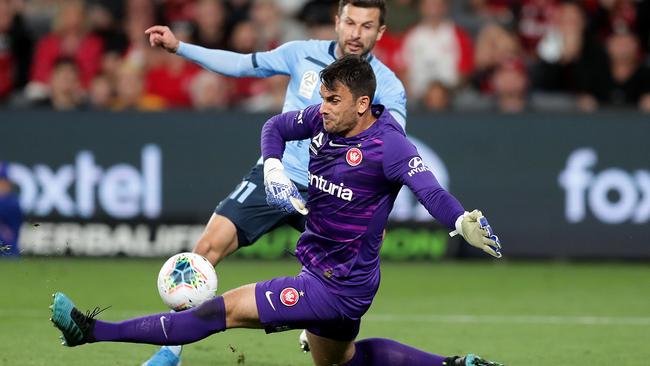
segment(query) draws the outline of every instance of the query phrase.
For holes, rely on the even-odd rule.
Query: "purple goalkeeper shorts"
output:
[[[296,277],[282,277],[257,283],[255,290],[257,307],[261,323],[263,324],[267,333],[279,332],[294,329],[306,329],[313,334],[339,341],[349,341],[354,340],[359,332],[360,318],[367,310],[369,305],[351,312],[343,310],[339,297],[326,287],[321,280],[309,272],[303,269]]]

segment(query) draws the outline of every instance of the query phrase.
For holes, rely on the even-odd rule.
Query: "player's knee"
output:
[[[200,239],[196,242],[196,243],[194,247],[193,252],[198,254],[201,255],[207,259],[214,265],[217,263],[217,259],[213,253],[211,245],[208,241],[204,241]]]
[[[307,336],[311,351],[313,361],[316,366],[329,366],[334,364],[347,365],[353,358],[355,354],[355,345],[354,341],[340,341],[316,335],[308,331],[307,332]],[[352,363],[349,365],[357,365]]]
[[[226,321],[227,328],[238,328],[242,327],[249,328],[260,328],[261,326],[257,309],[255,294],[255,284],[248,284],[232,290],[227,291],[223,295],[225,305]]]
[[[224,217],[216,215],[213,215],[202,235],[197,241],[195,245],[194,252],[204,256],[214,265],[215,265],[228,255],[236,250],[238,245],[237,236],[237,231],[235,226],[231,221]]]
[[[197,242],[194,248],[194,252],[203,256],[213,265],[217,264],[229,254],[227,244],[216,240],[212,240],[209,238],[205,238],[201,237]]]

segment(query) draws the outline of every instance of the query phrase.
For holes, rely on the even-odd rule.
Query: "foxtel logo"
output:
[[[350,188],[345,188],[343,182],[338,185],[329,181],[321,176],[315,175],[308,171],[309,183],[311,185],[322,191],[334,196],[342,199],[349,202],[353,200],[353,192]]]
[[[599,160],[596,150],[589,148],[581,148],[572,152],[567,159],[566,166],[559,176],[558,182],[565,191],[566,195],[565,204],[565,215],[569,223],[578,223],[585,220],[588,207],[597,219],[608,224],[620,224],[629,220],[635,224],[646,224],[650,219],[650,171],[643,169],[638,169],[631,173],[617,167],[611,167],[598,172],[593,168]],[[611,199],[610,193],[616,193],[617,198]]]
[[[110,216],[117,219],[127,219],[142,215],[147,218],[156,218],[160,215],[162,203],[161,188],[162,153],[157,145],[150,144],[143,147],[141,153],[141,171],[129,164],[121,163],[104,168],[95,163],[95,155],[90,151],[81,151],[76,155],[74,164],[65,164],[56,169],[43,164],[37,164],[32,168],[13,162],[9,166],[9,178],[20,188],[20,203],[23,210],[36,216],[47,216],[55,213],[65,217],[76,217],[89,218],[96,214],[96,202]]]

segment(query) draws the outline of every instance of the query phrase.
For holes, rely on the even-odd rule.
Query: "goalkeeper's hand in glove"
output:
[[[264,181],[266,196],[266,200],[269,206],[291,213],[299,213],[307,216],[308,210],[305,206],[305,202],[294,183],[285,175],[283,166],[280,160],[275,158],[270,158],[265,160],[264,165]]]
[[[456,230],[449,233],[452,237],[459,234],[471,245],[484,251],[497,258],[502,258],[500,240],[494,233],[487,220],[479,210],[475,210],[470,213],[465,212],[464,214],[457,219],[455,224]]]

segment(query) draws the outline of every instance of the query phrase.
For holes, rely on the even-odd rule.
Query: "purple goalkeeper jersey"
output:
[[[372,105],[372,113],[378,119],[368,129],[354,136],[346,138],[325,131],[319,109],[320,105],[312,105],[303,110],[284,113],[271,118],[263,127],[261,145],[264,159],[282,157],[285,141],[311,138],[310,152],[308,197],[307,206],[309,210],[305,232],[299,237],[295,254],[305,268],[322,279],[332,292],[338,295],[360,299],[369,306],[379,284],[379,253],[387,220],[401,186],[406,184],[414,193],[418,199],[437,220],[452,229],[456,219],[465,212],[460,203],[442,188],[419,155],[414,145],[407,139],[401,125],[380,105]]]

